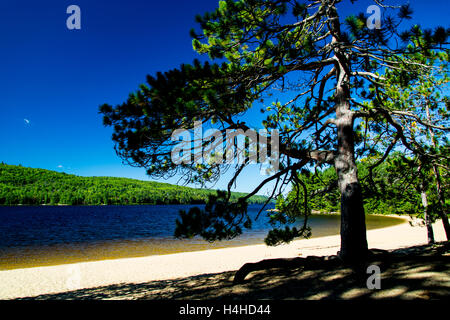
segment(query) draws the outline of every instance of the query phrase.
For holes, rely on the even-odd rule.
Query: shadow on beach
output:
[[[25,299],[50,300],[73,300],[146,299],[150,300],[167,299],[221,300],[296,299],[318,300],[327,299],[443,299],[450,295],[450,246],[448,241],[431,246],[427,245],[394,250],[380,255],[375,255],[370,263],[378,265],[381,270],[381,289],[367,289],[366,280],[370,275],[357,276],[351,268],[345,266],[316,268],[312,270],[301,267],[297,268],[275,268],[251,272],[241,284],[233,284],[233,279],[236,271],[195,276],[179,279],[158,281],[136,284],[119,284],[55,294],[48,294]]]

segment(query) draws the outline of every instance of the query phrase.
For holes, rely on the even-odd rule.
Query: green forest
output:
[[[60,204],[71,205],[120,205],[143,204],[201,204],[206,202],[209,195],[216,194],[215,190],[192,188],[151,181],[143,181],[134,179],[111,177],[84,177],[42,169],[30,168],[0,163],[0,205],[56,205]],[[256,195],[250,198],[250,203],[263,203],[268,199],[263,196]],[[232,200],[246,194],[234,192],[230,195]]]
[[[446,211],[450,207],[449,180],[448,172],[440,170],[441,187],[446,204],[440,204],[437,190],[435,173],[430,165],[426,166],[422,164],[421,172],[418,172],[418,161],[404,156],[399,152],[395,152],[381,163],[377,163],[376,158],[364,158],[357,162],[358,173],[361,178],[361,182],[364,199],[364,209],[367,214],[407,214],[423,218],[424,209],[422,197],[427,196],[427,211],[433,219],[439,217],[439,211]],[[341,204],[336,171],[333,167],[328,167],[321,170],[304,170],[298,175],[307,191],[308,195],[307,209],[312,212],[339,212]],[[286,206],[288,202],[286,198],[295,198],[300,194],[300,199],[304,199],[304,189],[294,187],[287,197],[279,197],[277,206],[286,212],[290,211]],[[305,203],[301,200],[297,203],[298,207],[303,208]]]

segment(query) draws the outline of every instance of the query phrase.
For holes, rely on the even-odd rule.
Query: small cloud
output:
[[[63,164],[62,166],[61,164],[56,167],[58,168],[63,168]]]
[[[23,119],[25,123],[25,124],[29,125],[30,124],[30,120],[25,118]]]

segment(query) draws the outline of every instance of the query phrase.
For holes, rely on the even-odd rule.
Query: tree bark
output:
[[[336,121],[338,141],[338,145],[337,154],[335,160],[335,167],[338,178],[338,185],[341,195],[341,247],[339,255],[344,262],[353,264],[357,264],[366,260],[368,251],[368,247],[366,235],[365,214],[364,210],[361,186],[359,182],[357,167],[354,156],[354,115],[350,108],[349,102],[350,94],[348,86],[348,78],[344,75],[345,71],[341,69],[336,92]]]
[[[428,203],[427,196],[424,184],[422,181],[421,186],[421,194],[422,204],[424,208],[424,219],[427,230],[427,232],[428,244],[432,244],[435,242],[434,239],[434,233],[432,227],[432,223],[431,218],[428,211]]]
[[[366,235],[365,215],[363,203],[361,186],[359,182],[357,168],[354,156],[354,113],[350,107],[350,78],[351,74],[350,65],[346,49],[341,46],[342,38],[339,19],[336,8],[333,6],[327,12],[330,19],[330,32],[332,36],[332,44],[334,45],[336,77],[335,105],[336,115],[335,124],[337,128],[337,135],[338,143],[334,166],[336,170],[338,178],[338,185],[341,195],[341,246],[339,254],[341,259],[346,263],[358,265],[366,260],[368,255],[368,247]]]

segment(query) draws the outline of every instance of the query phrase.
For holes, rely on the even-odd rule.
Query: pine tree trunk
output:
[[[368,251],[368,247],[366,235],[365,214],[364,210],[361,186],[359,182],[357,168],[354,156],[354,132],[353,128],[354,120],[353,112],[350,110],[348,82],[345,76],[338,81],[336,93],[336,118],[335,123],[337,127],[338,143],[338,148],[335,160],[335,166],[338,178],[338,184],[341,195],[341,247],[339,255],[345,262],[355,264],[365,261]]]
[[[327,12],[330,18],[330,31],[332,35],[332,42],[335,46],[334,51],[337,64],[336,65],[337,79],[335,97],[335,102],[336,116],[335,123],[337,130],[338,145],[334,163],[338,178],[338,185],[341,195],[341,246],[339,256],[347,263],[358,265],[366,260],[368,252],[368,247],[366,235],[365,215],[363,203],[361,186],[359,182],[357,168],[354,156],[354,113],[350,107],[350,91],[349,87],[350,79],[349,80],[350,72],[348,57],[345,51],[346,49],[340,46],[342,42],[342,37],[339,19],[336,8],[333,5]]]
[[[422,204],[424,208],[424,218],[427,230],[427,232],[428,244],[432,244],[435,242],[434,239],[434,233],[432,227],[432,223],[431,218],[428,211],[428,204],[427,197],[424,185],[422,182],[421,187],[421,192]]]

